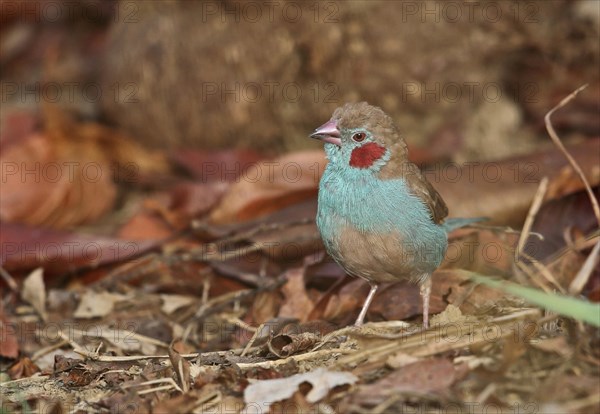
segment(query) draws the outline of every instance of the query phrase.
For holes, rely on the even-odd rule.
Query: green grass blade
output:
[[[468,276],[475,281],[484,285],[502,290],[525,300],[530,303],[564,316],[570,317],[579,321],[585,322],[596,327],[600,327],[600,304],[590,302],[576,298],[552,293],[548,293],[532,288],[523,286],[513,283],[499,280],[477,274],[471,272],[467,272]]]

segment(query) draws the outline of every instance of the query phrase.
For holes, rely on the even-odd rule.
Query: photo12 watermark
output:
[[[30,83],[7,81],[1,82],[1,99],[3,104],[10,102],[17,102],[24,103],[28,102],[41,103],[65,103],[74,104],[82,102],[89,103],[98,103],[102,101],[112,101],[116,103],[134,104],[139,103],[138,95],[139,87],[136,82],[113,83],[109,85],[105,85],[95,82],[56,82],[52,81],[44,82],[39,81]]]

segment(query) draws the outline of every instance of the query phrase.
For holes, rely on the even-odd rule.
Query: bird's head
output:
[[[406,153],[406,146],[391,118],[379,107],[372,106],[363,101],[359,103],[350,103],[336,109],[330,120],[315,130],[310,136],[325,142],[325,151],[330,162],[340,167],[346,167],[377,172],[386,165],[392,156],[398,157],[404,157]]]

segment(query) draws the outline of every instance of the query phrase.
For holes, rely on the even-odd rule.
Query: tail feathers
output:
[[[476,218],[450,218],[443,222],[442,226],[448,233],[459,228],[467,226],[471,224],[479,222],[488,220],[488,217],[478,217]]]

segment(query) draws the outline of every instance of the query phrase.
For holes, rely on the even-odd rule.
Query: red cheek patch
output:
[[[385,154],[386,150],[385,148],[376,143],[371,142],[363,145],[354,149],[351,154],[349,165],[356,168],[368,168],[370,167]]]

